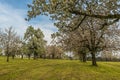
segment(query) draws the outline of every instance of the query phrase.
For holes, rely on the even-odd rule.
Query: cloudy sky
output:
[[[0,27],[3,31],[6,27],[7,28],[11,26],[13,27],[18,34],[22,37],[23,37],[25,31],[28,26],[31,25],[35,27],[33,28],[37,28],[39,27],[43,32],[45,36],[45,38],[48,42],[48,44],[49,44],[51,40],[51,36],[50,35],[58,30],[54,27],[53,22],[54,21],[51,21],[49,17],[43,16],[38,16],[37,18],[33,19],[30,21],[29,22],[25,21],[25,19],[27,16],[27,11],[28,9],[27,4],[33,3],[32,2],[32,0],[0,0]]]

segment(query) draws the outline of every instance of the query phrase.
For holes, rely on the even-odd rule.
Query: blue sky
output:
[[[31,4],[32,2],[32,0],[0,0],[0,27],[3,31],[6,28],[10,27],[11,25],[19,35],[23,37],[25,31],[28,26],[31,25],[35,27],[36,28],[38,28],[39,27],[43,32],[45,36],[45,38],[48,42],[48,44],[49,44],[51,40],[50,36],[51,37],[50,35],[56,31],[58,30],[54,27],[53,22],[54,21],[51,21],[49,17],[45,16],[38,16],[37,18],[33,19],[32,20],[28,22],[24,20],[27,16],[27,13],[28,9],[27,4]]]

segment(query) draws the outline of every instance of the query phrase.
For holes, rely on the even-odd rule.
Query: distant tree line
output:
[[[11,27],[8,28],[3,31],[1,30],[0,34],[0,38],[1,42],[0,45],[0,49],[1,55],[5,55],[7,58],[7,60],[5,61],[9,62],[9,57],[12,57],[13,60],[15,57],[21,57],[21,59],[28,57],[29,60],[32,57],[34,59],[42,58],[47,59],[45,58],[52,59],[61,59],[62,54],[64,53],[61,47],[59,46],[51,45],[47,45],[47,42],[48,41],[44,40],[44,35],[42,31],[38,28],[39,29],[33,29],[35,28],[31,26],[27,26],[29,27],[27,28],[23,38],[18,35],[16,31],[15,33],[15,30]]]

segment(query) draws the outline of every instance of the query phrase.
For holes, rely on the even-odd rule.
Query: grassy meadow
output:
[[[10,59],[10,62],[6,62],[6,58],[2,57],[0,57],[0,80],[120,80],[120,63],[118,62],[98,62],[98,67],[95,67],[91,66],[91,62],[83,63],[78,60],[50,60],[46,59],[30,60],[26,59],[20,60],[22,59],[16,59],[14,60]]]

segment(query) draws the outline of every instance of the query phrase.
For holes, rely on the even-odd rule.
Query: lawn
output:
[[[19,59],[15,59],[15,60],[10,59],[10,61],[9,63],[4,60],[7,60],[3,57],[0,57],[0,80],[120,80],[120,63],[118,62],[98,62],[99,67],[95,67],[91,66],[91,62],[83,63],[77,60],[44,60],[45,59],[34,60],[22,59],[24,60]]]

